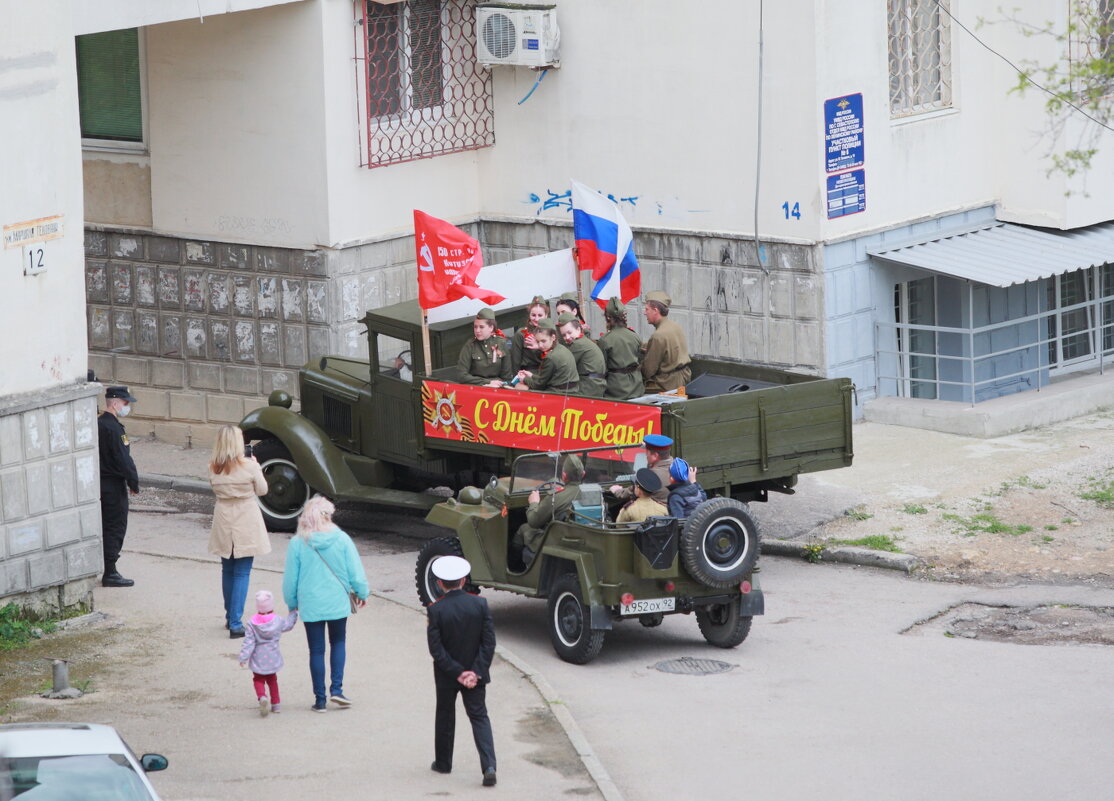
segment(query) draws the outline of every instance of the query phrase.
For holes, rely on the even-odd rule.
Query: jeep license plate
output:
[[[636,615],[649,614],[663,612],[671,612],[675,611],[675,598],[669,596],[668,598],[648,599],[636,600],[629,604],[620,604],[620,615]]]

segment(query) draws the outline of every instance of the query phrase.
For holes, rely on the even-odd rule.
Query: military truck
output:
[[[518,456],[508,476],[493,476],[484,489],[470,487],[432,509],[426,520],[453,530],[455,536],[427,540],[416,560],[416,588],[423,605],[435,602],[442,595],[430,567],[442,555],[463,555],[473,566],[469,581],[476,587],[494,588],[548,601],[547,625],[552,645],[561,659],[582,665],[597,657],[614,622],[637,619],[646,628],[662,624],[665,615],[694,613],[700,631],[709,644],[726,649],[741,644],[749,633],[753,616],[764,612],[764,599],[755,574],[760,547],[758,529],[745,504],[727,497],[706,500],[686,520],[657,516],[638,523],[614,523],[620,502],[607,494],[614,483],[629,484],[635,471],[634,447],[618,458],[611,448],[575,451],[586,470],[568,519],[550,520],[537,555],[527,565],[511,541],[511,534],[525,522],[530,492],[560,491],[563,460],[569,451]]]
[[[445,498],[428,493],[429,488],[446,487],[454,493],[466,486],[486,486],[491,476],[510,476],[515,458],[524,454],[611,446],[616,460],[647,434],[665,434],[675,441],[674,452],[700,468],[699,479],[708,493],[741,502],[764,501],[769,491],[791,493],[800,473],[838,468],[852,463],[852,383],[846,378],[829,379],[722,360],[694,357],[687,395],[658,395],[622,402],[454,383],[459,350],[472,335],[471,317],[430,325],[431,365],[424,362],[418,302],[412,300],[366,313],[368,360],[328,355],[305,365],[299,375],[301,411],[293,411],[289,393],[273,391],[268,406],[251,412],[239,423],[262,466],[270,490],[259,502],[271,530],[292,530],[306,501],[314,490],[337,500],[427,510]],[[525,323],[526,306],[499,312],[499,324],[505,328]],[[409,352],[412,375],[394,368],[394,356]]]

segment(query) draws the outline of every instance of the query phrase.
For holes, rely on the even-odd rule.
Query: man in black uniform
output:
[[[472,727],[475,744],[479,753],[484,786],[494,786],[496,782],[496,762],[491,725],[486,708],[485,686],[490,680],[489,670],[496,644],[492,617],[486,599],[464,592],[463,587],[471,568],[467,560],[457,556],[441,556],[433,562],[432,571],[445,594],[428,608],[428,648],[433,659],[436,687],[435,760],[430,767],[434,772],[451,773],[454,746],[456,694],[460,693]]]
[[[131,456],[129,442],[124,428],[119,419],[130,412],[130,404],[136,401],[125,386],[111,386],[106,391],[105,412],[98,417],[98,427],[100,466],[100,492],[104,565],[102,585],[106,587],[131,587],[135,581],[123,577],[116,569],[127,527],[128,507],[128,493],[137,494],[139,489],[137,469]]]

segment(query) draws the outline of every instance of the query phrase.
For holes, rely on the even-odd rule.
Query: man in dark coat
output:
[[[432,571],[444,595],[428,608],[427,646],[433,659],[436,689],[435,758],[430,770],[446,774],[451,772],[454,748],[456,695],[460,694],[472,727],[475,744],[479,753],[484,786],[494,786],[496,782],[496,762],[491,725],[486,708],[485,689],[490,680],[490,667],[496,644],[492,615],[485,599],[464,592],[463,587],[471,568],[467,560],[457,556],[441,556],[433,562]]]
[[[105,410],[98,418],[98,428],[100,471],[100,492],[104,570],[101,584],[106,587],[131,587],[135,581],[123,577],[116,569],[127,528],[128,508],[128,493],[137,494],[139,489],[137,468],[130,454],[130,445],[120,418],[130,413],[130,404],[136,401],[126,386],[112,386],[107,388]]]

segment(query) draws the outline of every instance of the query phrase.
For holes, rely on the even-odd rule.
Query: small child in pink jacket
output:
[[[297,610],[293,611],[285,618],[277,616],[274,612],[273,593],[261,589],[255,596],[257,612],[245,627],[245,636],[239,658],[241,668],[250,667],[253,673],[253,681],[258,700],[260,715],[265,717],[272,711],[278,713],[280,709],[280,697],[276,674],[283,665],[279,644],[281,634],[293,628],[297,620]]]

